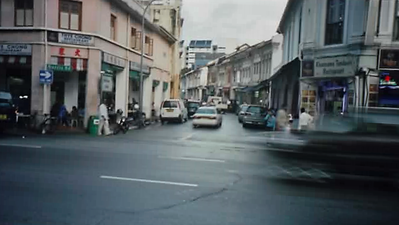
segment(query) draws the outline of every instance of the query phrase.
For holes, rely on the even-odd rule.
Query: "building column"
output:
[[[31,75],[32,73],[31,82],[31,115],[35,112],[37,112],[39,116],[43,114],[43,89],[44,91],[43,85],[40,84],[39,77],[39,71],[44,68],[45,59],[44,46],[40,45],[32,45],[32,58]]]
[[[126,66],[123,71],[116,74],[116,84],[115,103],[115,110],[122,109],[123,112],[126,117],[127,113],[128,98],[129,82],[129,68],[130,67]]]
[[[71,111],[72,107],[75,106],[77,107],[78,106],[78,102],[79,82],[79,72],[75,71],[73,71],[66,77],[65,86],[65,95],[64,102],[66,107],[68,111]]]
[[[98,50],[90,49],[89,51],[88,70],[87,75],[86,94],[85,113],[84,124],[86,128],[88,123],[88,118],[93,115],[98,115],[98,107],[100,103],[100,96],[99,92],[100,88],[99,85],[101,74],[101,52]]]

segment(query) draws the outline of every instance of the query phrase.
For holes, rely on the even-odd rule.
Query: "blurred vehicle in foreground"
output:
[[[186,106],[188,111],[188,117],[191,118],[196,112],[201,105],[201,102],[196,100],[187,100]]]
[[[7,129],[12,128],[16,123],[16,118],[17,114],[16,109],[12,102],[12,95],[8,92],[0,91],[0,132],[2,132]]]
[[[248,105],[241,105],[238,113],[238,122],[241,123],[242,123],[243,119],[243,118],[245,115],[246,110],[248,109]]]
[[[290,168],[295,168],[296,174],[289,172],[291,177],[295,176],[306,177],[315,177],[329,179],[361,179],[396,182],[399,185],[399,110],[372,108],[367,109],[359,109],[359,111],[345,118],[332,118],[334,119],[341,122],[340,128],[345,126],[347,130],[331,130],[331,123],[326,122],[330,129],[325,129],[321,126],[311,131],[293,131],[289,134],[284,134],[277,138],[268,141],[269,146],[274,147],[268,153],[272,158],[277,160]]]
[[[193,118],[193,127],[196,128],[200,126],[222,127],[222,116],[215,107],[200,107],[197,111]]]
[[[243,127],[245,128],[252,125],[253,126],[263,126],[264,128],[265,124],[264,118],[266,115],[266,113],[267,111],[265,107],[257,105],[248,105],[248,107],[243,116],[242,121]]]

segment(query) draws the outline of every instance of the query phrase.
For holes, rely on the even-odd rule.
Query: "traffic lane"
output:
[[[30,156],[29,163],[22,159],[16,167],[10,166],[16,157],[2,158],[1,165],[6,165],[0,169],[0,182],[2,191],[0,195],[0,207],[4,210],[0,213],[0,217],[3,222],[17,223],[26,222],[38,223],[49,222],[63,225],[67,220],[71,224],[87,224],[88,218],[82,217],[80,213],[85,212],[93,218],[99,218],[106,213],[136,213],[170,207],[192,201],[223,189],[226,184],[234,182],[237,176],[220,172],[217,168],[211,169],[209,165],[191,162],[162,160],[165,164],[158,169],[141,157],[141,160],[146,167],[140,170],[137,162],[127,165],[128,159],[124,162],[122,158],[109,155],[102,157],[92,157],[93,163],[84,163],[87,167],[82,167],[81,162],[69,162],[78,160],[65,159],[64,155],[49,157],[34,151]],[[118,161],[113,166],[119,169],[114,169],[110,175],[116,175],[130,177],[135,177],[137,171],[142,173],[149,171],[145,176],[156,175],[164,178],[168,176],[177,176],[181,179],[197,179],[199,187],[182,185],[171,185],[158,183],[138,182],[126,180],[102,178],[98,175],[105,171],[97,171],[100,167],[111,168],[100,162],[97,168],[92,168],[98,162],[98,158],[107,158],[111,161]],[[79,158],[83,161],[90,160],[81,154],[74,154],[75,158]],[[213,183],[207,184],[201,180],[209,180]],[[179,167],[183,168],[187,173],[179,171]],[[162,161],[155,164],[162,164]],[[52,151],[56,149],[46,149]],[[190,172],[186,168],[191,168]]]
[[[298,182],[283,182],[255,177],[243,177],[238,183],[219,192],[211,194],[196,201],[166,209],[161,209],[133,215],[122,213],[109,216],[102,221],[102,225],[131,223],[136,224],[156,224],[160,223],[175,224],[189,223],[194,224],[398,224],[399,220],[397,216],[398,207],[397,202],[399,200],[397,192],[393,190],[384,191],[376,187],[366,188],[362,185],[354,187],[343,186],[333,187],[329,185]]]

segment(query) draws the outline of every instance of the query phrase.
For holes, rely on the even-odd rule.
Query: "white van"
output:
[[[168,99],[164,101],[163,101],[161,105],[160,114],[160,119],[162,124],[166,121],[177,121],[181,123],[182,123],[188,120],[188,114],[187,109],[183,101],[179,99]]]

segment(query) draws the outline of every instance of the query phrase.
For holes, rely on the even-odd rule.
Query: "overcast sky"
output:
[[[185,20],[183,30],[183,40],[202,39],[238,38],[239,44],[247,43],[254,44],[263,40],[268,40],[276,33],[277,27],[285,7],[287,0],[183,0],[183,9],[182,13]]]

